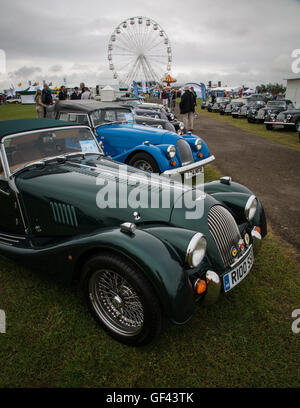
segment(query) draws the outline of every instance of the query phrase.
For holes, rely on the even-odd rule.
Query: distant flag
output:
[[[138,87],[136,82],[134,80],[133,82],[133,87],[134,93],[136,98],[139,98]]]
[[[28,85],[30,88],[31,84],[31,81],[28,81]]]
[[[22,85],[22,83],[18,83],[18,87],[21,87]]]

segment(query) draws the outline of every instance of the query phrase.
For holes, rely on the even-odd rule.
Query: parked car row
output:
[[[95,318],[112,337],[128,345],[140,346],[154,340],[162,330],[165,319],[177,324],[186,323],[197,309],[197,303],[215,303],[222,292],[227,293],[242,281],[250,272],[262,241],[267,233],[265,213],[260,200],[246,187],[232,181],[229,177],[195,186],[187,186],[180,180],[170,182],[168,175],[183,174],[190,179],[214,158],[204,140],[194,134],[186,133],[173,113],[159,106],[122,101],[111,103],[78,100],[58,102],[48,110],[49,119],[28,119],[0,122],[0,203],[2,211],[0,222],[0,254],[65,283],[79,280],[89,309]],[[140,186],[139,194],[144,197],[147,205],[134,207],[128,204],[136,194],[136,183],[132,183],[133,178]],[[191,196],[200,210],[197,216],[189,217]],[[104,189],[103,197],[113,197],[113,205],[104,205],[100,198],[103,185]],[[169,204],[165,205],[166,190],[169,194]],[[176,133],[176,121],[180,129],[183,134]]]
[[[208,112],[217,112],[223,115],[230,115],[234,118],[247,118],[249,123],[263,123],[266,125],[266,129],[271,130],[277,127],[292,127],[297,130],[298,126],[300,126],[300,109],[296,109],[292,101],[288,99],[269,100],[267,101],[263,98],[260,99],[257,95],[257,97],[233,99],[226,104],[218,100],[223,98],[217,98],[217,102],[213,106],[211,102],[203,103],[201,106],[202,109],[207,109]]]

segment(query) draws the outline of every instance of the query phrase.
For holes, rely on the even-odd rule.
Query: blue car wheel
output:
[[[160,170],[155,159],[150,155],[146,153],[142,152],[135,154],[130,160],[128,164],[139,169],[153,173],[160,173]]]

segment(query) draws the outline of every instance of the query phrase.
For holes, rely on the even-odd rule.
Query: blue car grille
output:
[[[227,209],[220,205],[216,205],[210,208],[208,215],[208,223],[211,235],[212,235],[218,248],[225,267],[229,267],[233,263],[234,259],[232,255],[232,248],[235,247],[239,252],[239,241],[241,237],[238,227],[234,218]]]
[[[186,165],[191,163],[195,161],[194,160],[190,145],[189,144],[189,143],[182,139],[178,139],[176,145],[182,164],[182,165]]]

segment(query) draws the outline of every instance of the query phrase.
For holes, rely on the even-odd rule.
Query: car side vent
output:
[[[55,223],[67,225],[74,227],[78,227],[77,215],[76,214],[75,208],[71,205],[60,203],[54,202],[50,202],[50,206],[51,206]]]

